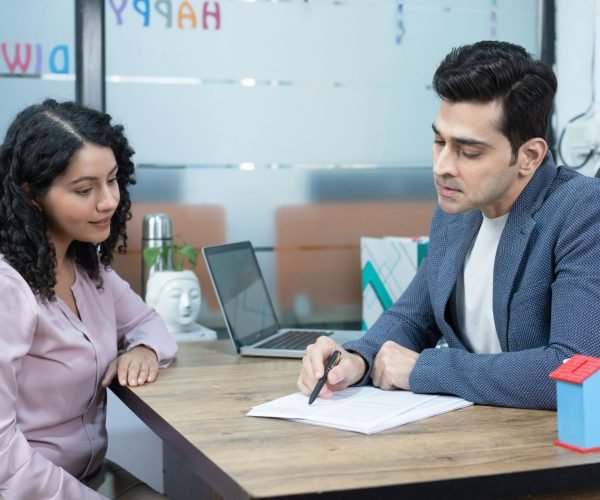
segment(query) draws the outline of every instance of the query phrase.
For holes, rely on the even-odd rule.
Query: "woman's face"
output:
[[[46,220],[48,236],[55,246],[57,252],[65,251],[73,240],[97,244],[106,240],[110,234],[110,222],[120,200],[120,192],[116,176],[117,172],[117,164],[112,150],[107,147],[86,143],[72,158],[64,174],[55,179],[46,195],[36,201],[41,208]]]

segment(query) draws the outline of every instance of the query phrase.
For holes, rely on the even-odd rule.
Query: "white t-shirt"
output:
[[[483,216],[483,221],[478,233],[466,257],[464,268],[457,281],[455,296],[456,325],[465,344],[475,353],[497,353],[501,352],[493,315],[493,273],[497,247],[509,213],[493,219]]]

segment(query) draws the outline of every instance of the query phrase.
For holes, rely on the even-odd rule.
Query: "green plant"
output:
[[[161,262],[163,263],[163,270],[183,271],[184,267],[184,263],[187,261],[193,269],[197,263],[198,257],[198,250],[190,245],[184,242],[182,246],[175,243],[159,247],[148,247],[144,249],[143,254],[144,261],[149,268]],[[172,259],[172,269],[169,269],[171,266],[170,262]]]

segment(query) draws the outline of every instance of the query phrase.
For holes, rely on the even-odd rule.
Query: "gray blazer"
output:
[[[418,393],[444,393],[457,395],[479,404],[529,408],[556,408],[555,382],[547,377],[563,360],[577,353],[600,357],[600,180],[583,176],[571,170],[556,166],[550,154],[546,158],[513,206],[498,245],[494,269],[493,308],[496,328],[502,350],[501,354],[476,354],[468,351],[452,321],[453,304],[451,297],[468,250],[483,218],[478,210],[456,215],[445,214],[438,207],[432,220],[429,253],[411,284],[402,296],[372,327],[360,340],[347,343],[344,347],[363,355],[369,367],[361,384],[369,383],[373,360],[382,344],[389,340],[421,353],[409,380],[411,389]],[[443,335],[450,348],[433,348]]]

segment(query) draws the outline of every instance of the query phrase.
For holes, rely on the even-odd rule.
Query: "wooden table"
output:
[[[474,406],[399,427],[370,436],[283,420],[247,417],[246,412],[253,406],[296,391],[295,385],[300,365],[300,360],[237,357],[228,341],[219,340],[205,343],[181,344],[177,362],[170,368],[162,370],[156,383],[133,389],[112,386],[117,395],[187,463],[203,481],[225,499],[270,498],[293,496],[307,498],[322,494],[330,498],[499,498],[526,496],[568,498],[577,493],[578,498],[600,498],[600,454],[580,454],[552,445],[556,435],[556,412]]]

